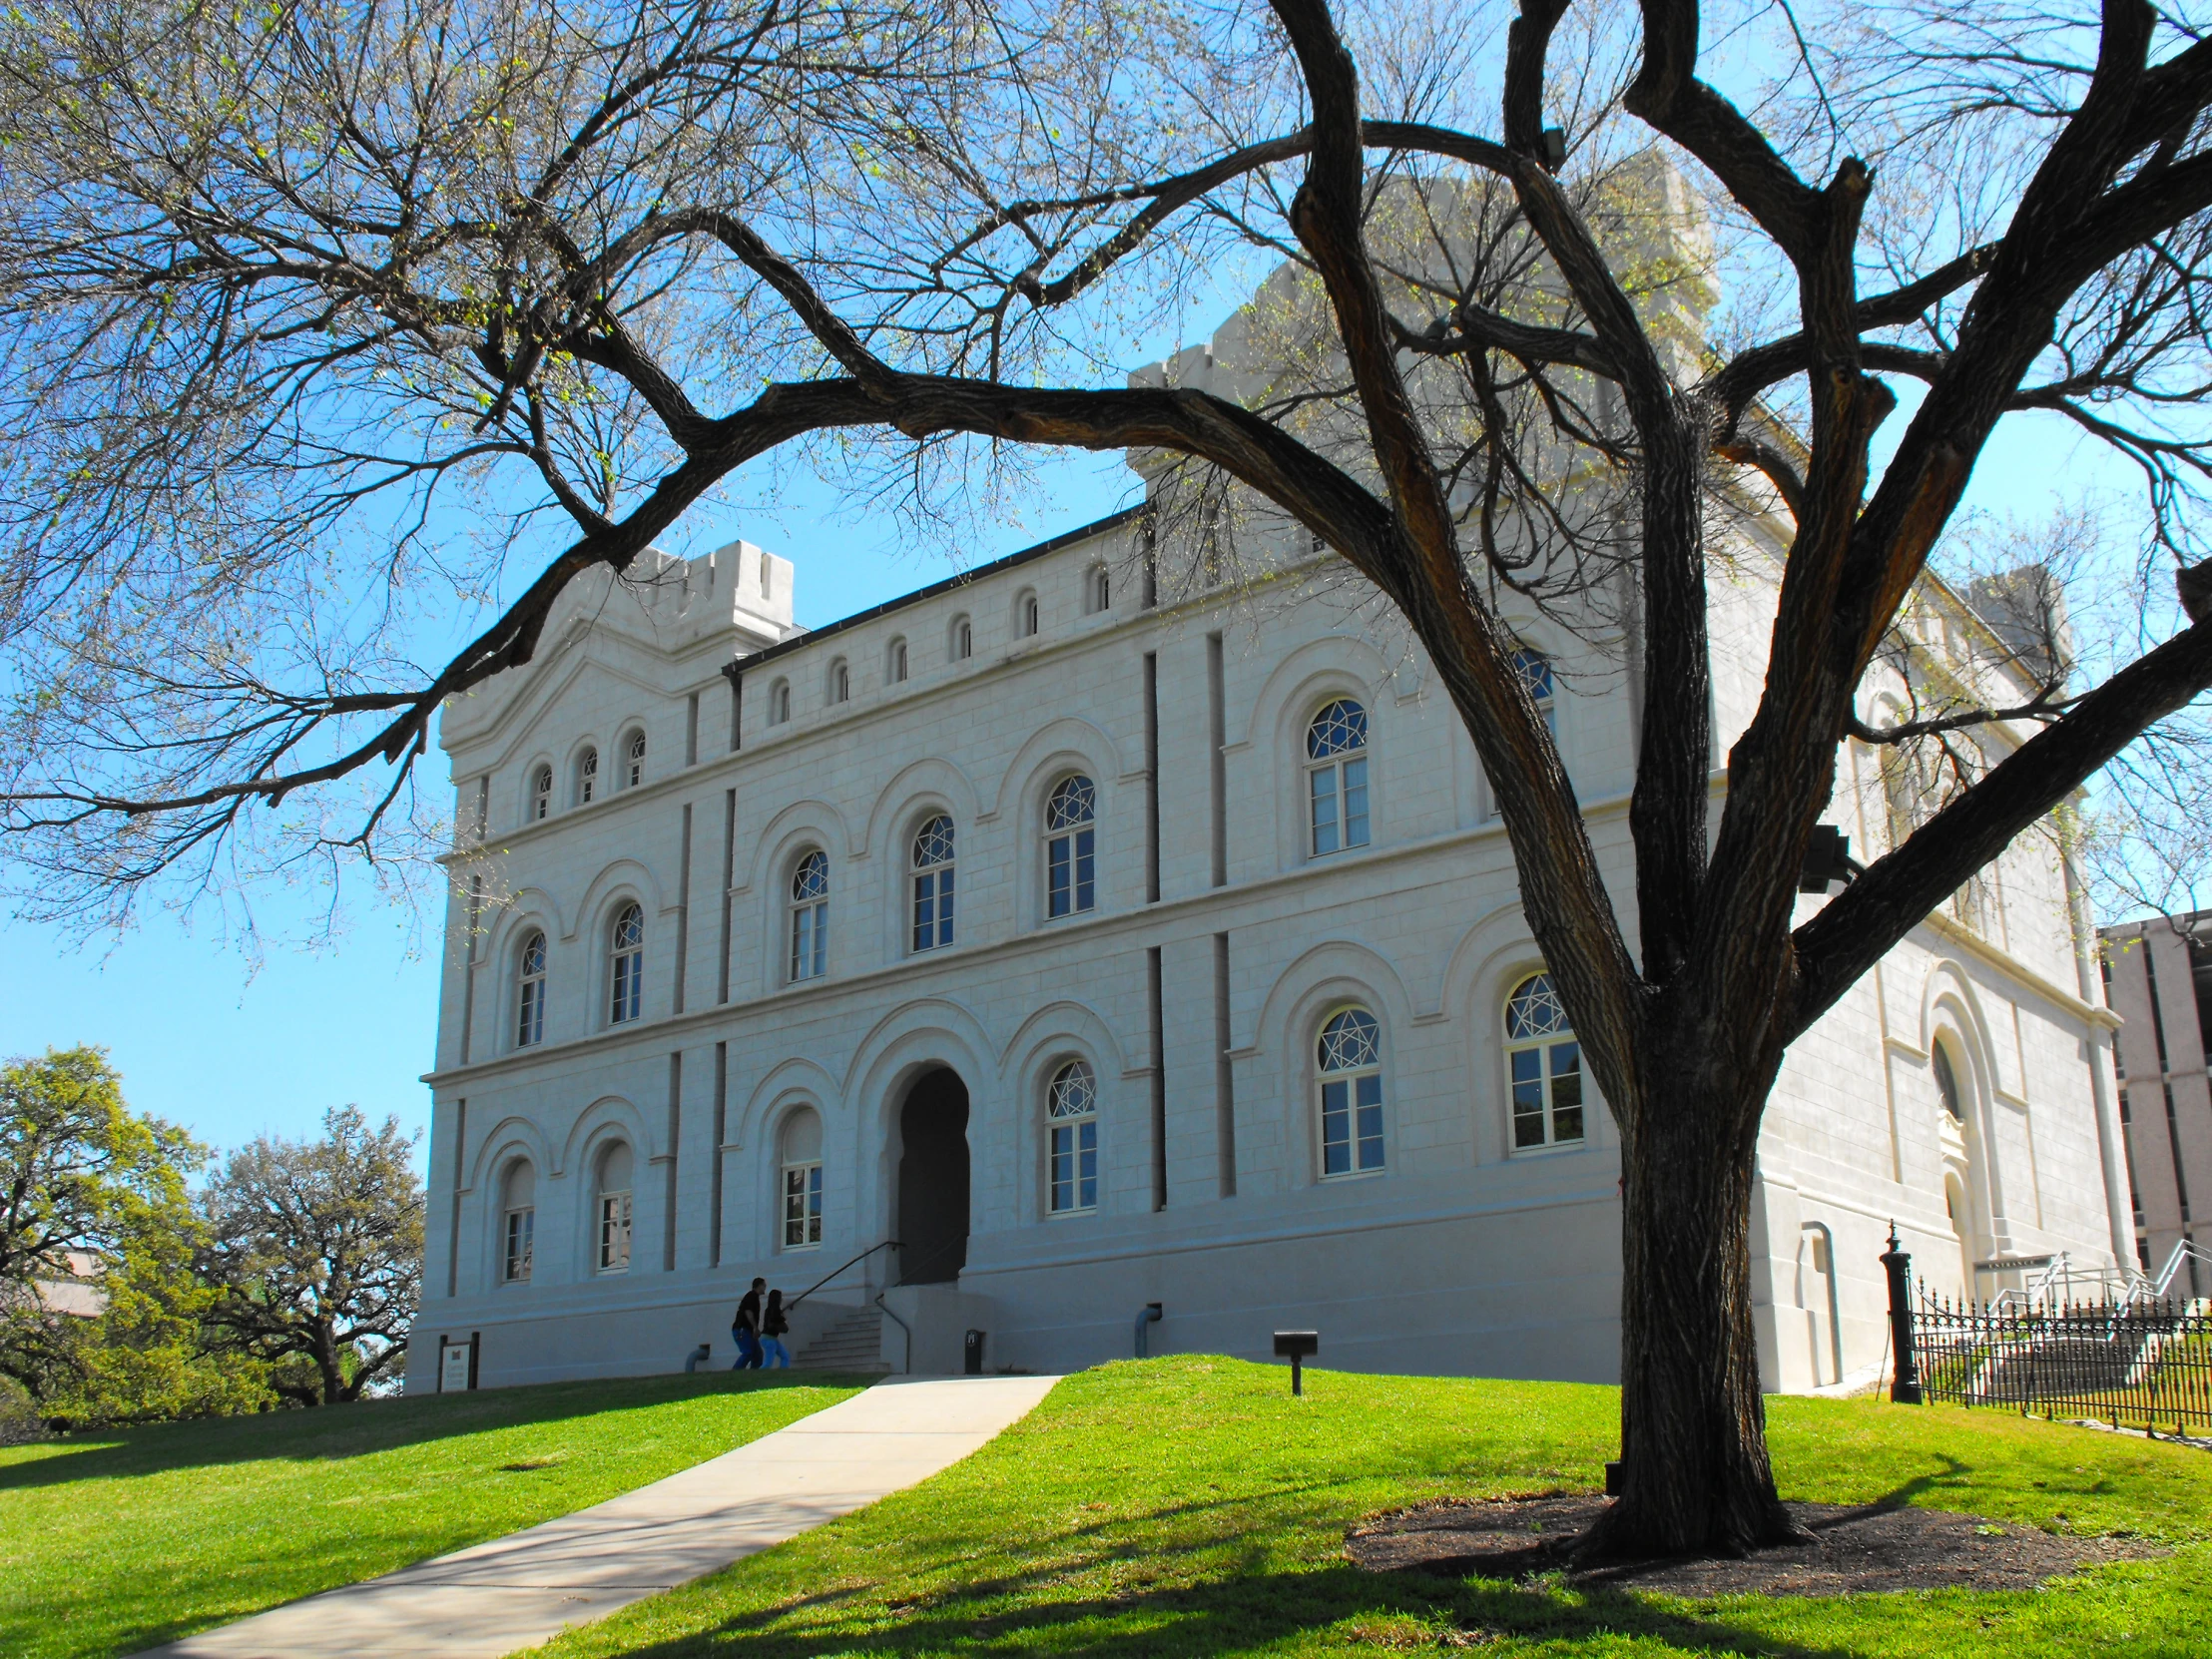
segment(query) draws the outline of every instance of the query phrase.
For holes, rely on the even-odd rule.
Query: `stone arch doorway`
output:
[[[899,1284],[945,1283],[956,1280],[964,1265],[969,1227],[969,1151],[966,1134],[970,1101],[963,1080],[949,1068],[938,1067],[922,1074],[909,1087],[899,1113],[900,1142],[893,1235],[900,1240]]]

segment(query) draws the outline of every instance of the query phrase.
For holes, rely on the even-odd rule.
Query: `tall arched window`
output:
[[[1035,636],[1039,632],[1040,612],[1037,596],[1034,592],[1024,592],[1016,598],[1013,629],[1018,637],[1026,638]]]
[[[1077,774],[1058,783],[1048,799],[1044,816],[1047,909],[1048,919],[1092,910],[1095,896],[1095,788],[1090,778]]]
[[[547,962],[547,941],[543,931],[534,931],[523,941],[518,960],[518,1013],[517,1046],[533,1046],[542,1039],[546,990]]]
[[[1946,1044],[1939,1041],[1932,1047],[1932,1067],[1941,1103],[1948,1116],[1956,1123],[1963,1125],[1966,1116],[1963,1096]]]
[[[1351,1007],[1334,1014],[1322,1028],[1318,1045],[1322,1158],[1324,1178],[1381,1170],[1384,1165],[1383,1100],[1379,1022],[1366,1008]]]
[[[908,676],[908,652],[907,643],[902,637],[891,642],[887,657],[887,678],[892,683],[904,683]]]
[[[952,944],[954,936],[955,879],[953,823],[947,816],[935,815],[924,822],[914,834],[912,848],[911,948],[916,952]]]
[[[587,748],[577,762],[575,797],[578,806],[588,804],[597,799],[599,758],[596,748]]]
[[[769,723],[773,725],[787,724],[791,718],[791,689],[788,681],[779,681],[772,688],[770,696]]]
[[[614,920],[610,933],[610,1020],[614,1023],[633,1021],[640,1017],[642,1002],[643,943],[644,926],[642,907],[633,901],[624,906]]]
[[[950,632],[950,655],[954,661],[967,661],[972,655],[972,625],[969,617],[961,616],[954,619]]]
[[[1053,1075],[1047,1087],[1048,1165],[1049,1210],[1056,1215],[1096,1209],[1097,1201],[1097,1133],[1095,1077],[1088,1063],[1079,1059],[1066,1062]]]
[[[1549,659],[1543,654],[1530,648],[1522,647],[1514,651],[1512,661],[1548,730],[1556,737],[1555,700],[1556,687]]]
[[[505,1176],[502,1195],[501,1241],[502,1283],[524,1283],[531,1278],[534,1234],[534,1168],[526,1161],[518,1161],[509,1166]]]
[[[541,821],[549,818],[551,801],[553,796],[553,768],[549,765],[539,765],[532,774],[530,791],[529,816],[532,821]]]
[[[644,782],[647,747],[646,737],[642,730],[631,732],[625,743],[623,783],[625,788],[637,788]]]
[[[1512,1104],[1513,1146],[1516,1151],[1582,1143],[1584,1136],[1583,1086],[1578,1047],[1566,1012],[1547,973],[1538,973],[1522,981],[1508,997],[1505,1010],[1506,1046]]]
[[[835,704],[842,704],[850,700],[850,675],[848,663],[840,659],[832,665],[830,672],[830,701]]]
[[[615,1143],[599,1159],[597,1218],[597,1271],[604,1274],[627,1272],[631,1261],[633,1202],[632,1152],[627,1143]]]
[[[793,1111],[784,1123],[781,1139],[782,1243],[785,1250],[807,1249],[821,1244],[823,1235],[823,1134],[820,1116],[812,1109],[803,1107]]]
[[[1368,844],[1370,836],[1368,786],[1368,715],[1361,703],[1340,698],[1326,705],[1314,718],[1306,735],[1310,836],[1310,855],[1319,856]]]
[[[1094,614],[1107,612],[1111,606],[1111,580],[1109,570],[1103,565],[1093,569],[1089,576],[1087,587],[1088,609]]]
[[[792,880],[790,925],[790,980],[797,982],[821,976],[826,970],[830,885],[828,857],[820,848],[807,851],[796,864]]]

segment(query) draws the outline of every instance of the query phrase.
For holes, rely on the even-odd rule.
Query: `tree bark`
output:
[[[1758,1122],[1780,1058],[1740,1070],[1694,1030],[1688,1041],[1666,1041],[1644,1070],[1649,1092],[1637,1111],[1619,1115],[1623,1133],[1622,1493],[1582,1542],[1587,1559],[1696,1554],[1735,1554],[1806,1537],[1779,1502],[1767,1448],[1760,1368],[1751,1298],[1749,1233]]]

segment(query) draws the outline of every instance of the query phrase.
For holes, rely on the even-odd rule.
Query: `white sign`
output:
[[[460,1343],[442,1346],[440,1356],[441,1362],[439,1391],[466,1391],[470,1386],[470,1362],[472,1354],[472,1343]]]

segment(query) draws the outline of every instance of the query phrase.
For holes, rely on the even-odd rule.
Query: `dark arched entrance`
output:
[[[897,1187],[896,1237],[900,1240],[899,1279],[900,1284],[940,1283],[956,1279],[964,1265],[969,1223],[969,1156],[966,1134],[969,1098],[963,1082],[952,1070],[940,1068],[923,1074],[910,1088],[900,1111],[900,1152]]]

